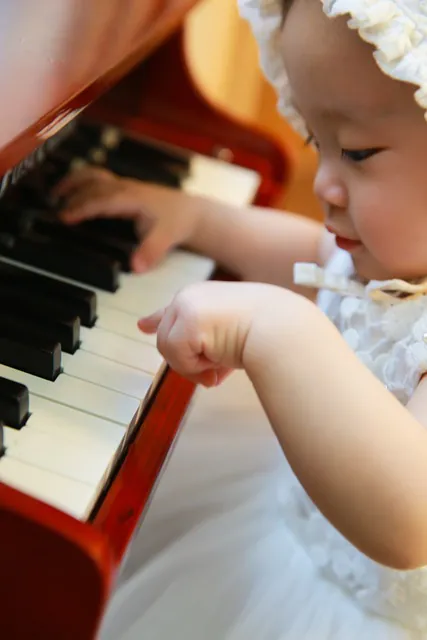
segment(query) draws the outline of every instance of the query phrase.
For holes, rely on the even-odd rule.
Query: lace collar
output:
[[[427,277],[412,282],[408,282],[400,279],[378,280],[372,280],[364,285],[355,275],[351,257],[347,253],[348,259],[344,273],[335,273],[327,268],[322,268],[313,263],[295,263],[294,268],[294,284],[307,287],[328,290],[344,296],[350,296],[358,298],[369,298],[375,301],[396,302],[410,299],[414,299],[427,294]]]

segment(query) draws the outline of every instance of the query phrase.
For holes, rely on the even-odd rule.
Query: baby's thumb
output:
[[[135,251],[132,257],[132,267],[135,272],[141,273],[155,266],[165,255],[172,247],[174,243],[168,233],[158,224],[149,232]]]

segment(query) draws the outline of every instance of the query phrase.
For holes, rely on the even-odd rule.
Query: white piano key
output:
[[[133,314],[100,304],[98,310],[98,318],[96,326],[110,332],[130,338],[137,341],[150,344],[156,347],[156,334],[146,334],[140,331],[137,326],[137,321],[141,315]]]
[[[211,259],[201,255],[196,254],[184,249],[175,249],[167,254],[163,260],[151,271],[141,275],[142,278],[147,277],[151,274],[155,274],[162,281],[162,285],[168,287],[172,290],[180,286],[188,280],[207,279],[210,275],[214,267],[214,263]],[[132,285],[135,281],[133,275],[128,273],[122,273],[123,281],[129,281]]]
[[[82,326],[81,331],[81,349],[122,364],[154,375],[158,370],[163,362],[163,358],[154,346],[127,338],[96,327],[91,329]]]
[[[43,501],[77,518],[83,519],[92,504],[96,494],[94,487],[63,476],[58,475],[12,458],[5,456],[0,459],[0,481],[31,496]]]
[[[88,449],[93,448],[111,451],[118,448],[126,431],[124,426],[97,417],[37,396],[33,394],[30,399],[30,408],[31,414],[27,421],[26,426],[34,430],[39,431],[68,440]]]
[[[205,280],[210,276],[213,270],[213,261],[182,251],[175,251],[168,256],[163,263],[152,272],[142,275],[130,274],[121,274],[121,289],[115,294],[109,294],[105,292],[98,292],[99,301],[97,327],[125,336],[137,341],[156,345],[156,336],[144,334],[137,328],[137,320],[141,317],[167,305],[173,298],[176,293],[186,285]]]
[[[10,448],[11,446],[15,445],[19,438],[18,434],[18,430],[8,427],[2,426],[3,437],[3,441],[4,447]]]
[[[109,450],[99,448],[85,449],[67,439],[33,429],[29,426],[25,426],[19,431],[6,426],[3,428],[4,434],[4,441],[6,449],[6,458],[12,458],[58,475],[67,477],[94,486],[100,482],[116,451],[116,447]]]
[[[203,156],[196,155],[192,157],[190,174],[183,182],[183,190],[189,193],[211,197],[236,206],[242,206],[253,201],[260,184],[260,176],[254,171],[211,158]]]
[[[96,329],[82,329],[83,346],[75,355],[63,354],[64,372],[53,383],[0,364],[0,375],[24,384],[29,388],[31,414],[25,427],[19,431],[6,429],[7,453],[0,460],[0,480],[79,518],[87,514],[98,492],[97,486],[116,451],[139,405],[138,398],[144,396],[151,381],[151,374],[155,374],[163,360],[155,348],[156,337],[142,334],[136,326],[137,319],[168,304],[178,291],[189,284],[205,280],[210,276],[214,266],[211,260],[178,249],[168,255],[160,265],[148,273],[140,275],[120,274],[120,289],[114,294],[11,260],[2,259],[23,268],[96,291],[99,311]],[[259,177],[253,172],[212,159],[195,156],[192,160],[191,176],[184,182],[184,191],[211,196],[236,205],[243,205],[252,201],[259,184]]]
[[[62,355],[62,361],[64,372],[68,375],[132,396],[140,400],[145,396],[152,382],[153,376],[140,370],[80,349],[72,355],[64,353]]]
[[[120,273],[119,278],[119,289],[113,293],[98,289],[90,285],[11,259],[1,256],[0,262],[17,266],[28,271],[51,277],[52,279],[85,288],[96,293],[98,305],[120,310],[133,315],[137,318],[152,312],[169,303],[178,291],[189,284],[205,280],[211,273],[213,265],[212,260],[186,252],[176,250],[165,257],[164,262],[145,274],[130,274]],[[184,269],[187,260],[189,264],[189,270]],[[184,254],[178,258],[178,264],[175,259],[177,254]],[[197,272],[196,264],[200,264],[200,271]]]
[[[128,426],[140,404],[137,399],[68,375],[64,373],[60,374],[54,383],[0,364],[0,376],[19,382],[27,386],[31,393],[53,401],[108,420],[114,422]]]
[[[151,270],[143,274],[120,274],[120,288],[114,293],[96,290],[99,302],[102,305],[117,309],[137,317],[151,313],[170,303],[175,295],[186,286],[207,280],[213,272],[214,264],[212,260],[191,253],[186,251],[176,250],[167,255],[161,263]]]

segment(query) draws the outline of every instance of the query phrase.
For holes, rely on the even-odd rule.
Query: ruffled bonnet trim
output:
[[[427,0],[322,0],[324,13],[329,17],[349,14],[348,27],[357,30],[361,38],[375,47],[374,57],[382,71],[387,75],[397,80],[414,84],[417,88],[414,94],[415,100],[425,111],[425,119],[427,116]],[[304,121],[291,104],[286,72],[280,46],[280,35],[282,23],[282,12],[280,0],[238,0],[241,14],[250,24],[259,47],[261,67],[265,75],[275,88],[278,95],[278,108],[291,125],[303,136],[307,134]]]

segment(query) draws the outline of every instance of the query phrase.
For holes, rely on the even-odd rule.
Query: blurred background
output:
[[[186,35],[187,59],[193,74],[202,91],[213,101],[234,115],[250,123],[255,123],[275,136],[293,156],[294,169],[290,185],[280,200],[280,207],[318,219],[322,216],[320,206],[313,193],[312,185],[316,164],[316,154],[312,147],[304,147],[303,141],[277,112],[275,91],[264,78],[259,68],[257,47],[249,26],[238,14],[237,0],[203,0],[197,4],[188,17]]]

